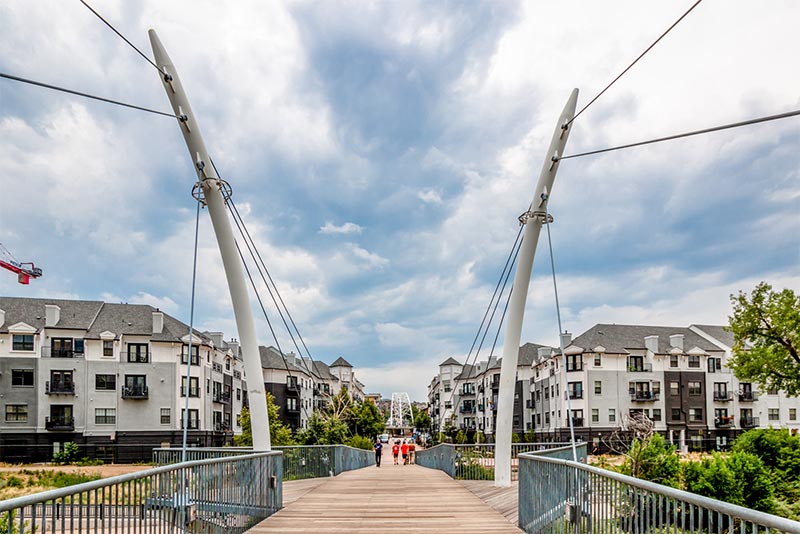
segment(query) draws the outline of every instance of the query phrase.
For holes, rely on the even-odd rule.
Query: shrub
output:
[[[743,452],[735,452],[726,457],[717,453],[710,459],[685,464],[683,468],[683,477],[686,490],[708,497],[770,513],[775,509],[774,491],[769,472],[762,461],[755,455]]]
[[[77,460],[79,452],[79,448],[77,444],[73,442],[65,442],[61,450],[53,455],[53,462],[57,464],[68,464]]]
[[[669,443],[659,434],[654,434],[645,441],[635,440],[632,443],[627,455],[628,457],[619,470],[624,474],[672,487],[679,487],[680,463],[675,446]]]
[[[346,445],[355,448],[366,450],[373,450],[373,442],[369,438],[358,435],[355,435],[346,442]]]

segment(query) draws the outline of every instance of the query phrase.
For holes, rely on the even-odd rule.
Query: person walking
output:
[[[409,464],[408,463],[408,445],[405,440],[404,440],[400,448],[401,449],[401,453],[403,460],[403,465]]]
[[[382,453],[382,449],[383,445],[379,437],[377,437],[374,444],[375,458],[376,466],[379,468],[381,465]]]
[[[408,452],[409,458],[409,463],[414,465],[415,461],[415,453],[416,445],[413,439],[409,444]]]
[[[398,456],[400,452],[400,446],[398,445],[399,441],[395,441],[395,442],[392,447],[392,453],[394,462],[394,466],[398,464]]]

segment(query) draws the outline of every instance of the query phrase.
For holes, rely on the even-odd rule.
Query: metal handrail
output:
[[[679,503],[683,510],[673,509],[673,516],[682,521],[670,524],[670,513],[663,513],[658,518],[663,522],[660,527],[667,526],[666,532],[695,531],[695,525],[699,529],[704,511],[715,514],[733,523],[733,518],[753,524],[752,532],[758,531],[758,527],[793,533],[800,533],[800,522],[747,508],[678,489],[577,462],[526,453],[518,455],[521,463],[528,462],[559,466],[564,473],[548,470],[546,475],[550,497],[547,501],[532,498],[527,486],[531,485],[534,473],[521,469],[519,507],[520,527],[527,532],[560,531],[564,520],[577,524],[584,516],[588,521],[629,519],[635,522],[630,528],[638,527],[644,520],[646,532],[656,520],[652,507],[655,500],[643,494],[626,490],[632,488],[654,494],[660,506],[670,502]],[[629,514],[622,517],[613,516],[613,508],[598,510],[602,505],[598,499],[611,485],[608,481],[616,482],[625,488],[619,496],[625,495],[626,506],[617,511],[621,514]],[[692,527],[687,529],[685,514],[687,509],[694,510],[691,514]],[[625,530],[625,525],[619,525],[619,530]],[[635,507],[641,502],[641,510]],[[591,518],[593,513],[601,517]],[[541,506],[551,506],[547,510]],[[699,519],[694,522],[695,514]],[[554,528],[548,529],[549,523]]]

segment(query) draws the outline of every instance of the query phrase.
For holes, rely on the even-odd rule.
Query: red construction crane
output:
[[[43,275],[41,268],[37,268],[32,262],[18,262],[3,244],[0,242],[0,267],[1,267],[17,274],[19,283],[25,285],[29,284],[30,278],[37,278]]]

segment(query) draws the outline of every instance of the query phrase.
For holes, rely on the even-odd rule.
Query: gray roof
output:
[[[461,366],[462,364],[460,363],[452,357],[450,357],[439,365],[440,367],[445,366],[454,365]]]
[[[343,358],[344,357],[340,357],[332,363],[329,367],[348,367],[352,368],[352,365]]]
[[[298,358],[295,356],[295,364],[281,356],[281,354],[276,348],[271,346],[269,347],[259,346],[259,351],[262,369],[288,370],[292,373],[296,373],[301,372],[305,374],[309,374],[302,363],[298,363]]]
[[[538,352],[539,348],[546,348],[552,351],[552,347],[547,346],[534,343],[526,343],[519,349],[518,366],[523,366],[521,365],[529,366],[539,359],[538,356]]]
[[[727,326],[713,325],[690,325],[694,328],[702,331],[731,349],[734,343],[734,336]]]
[[[151,336],[151,341],[179,341],[189,333],[189,326],[164,312],[164,326],[161,334],[152,334],[153,314],[157,309],[147,304],[112,304],[95,301],[29,298],[0,297],[0,308],[6,312],[6,321],[0,329],[0,333],[7,333],[9,325],[24,322],[40,330],[45,327],[45,304],[53,304],[60,307],[60,319],[54,328],[83,330],[86,339],[98,339],[101,333],[107,331],[113,332],[117,337],[122,334]],[[195,335],[207,342],[211,339],[199,331],[195,331]]]
[[[330,372],[329,366],[323,362],[316,360],[315,359],[313,367],[318,377],[325,380],[338,380],[338,378]]]
[[[5,321],[0,328],[0,333],[8,333],[8,325],[13,325],[20,322],[24,322],[40,331],[45,327],[45,304],[53,304],[61,307],[60,319],[55,328],[87,330],[103,305],[102,301],[89,301],[33,298],[0,297],[0,308],[6,312]]]
[[[631,349],[644,350],[645,346],[644,337],[656,335],[659,337],[657,354],[667,354],[671,350],[669,335],[684,334],[684,350],[689,351],[695,346],[705,351],[718,352],[722,349],[686,327],[649,326],[641,325],[598,324],[574,339],[570,345],[582,348],[586,351],[590,351],[599,345],[605,348],[606,353],[625,354]]]

